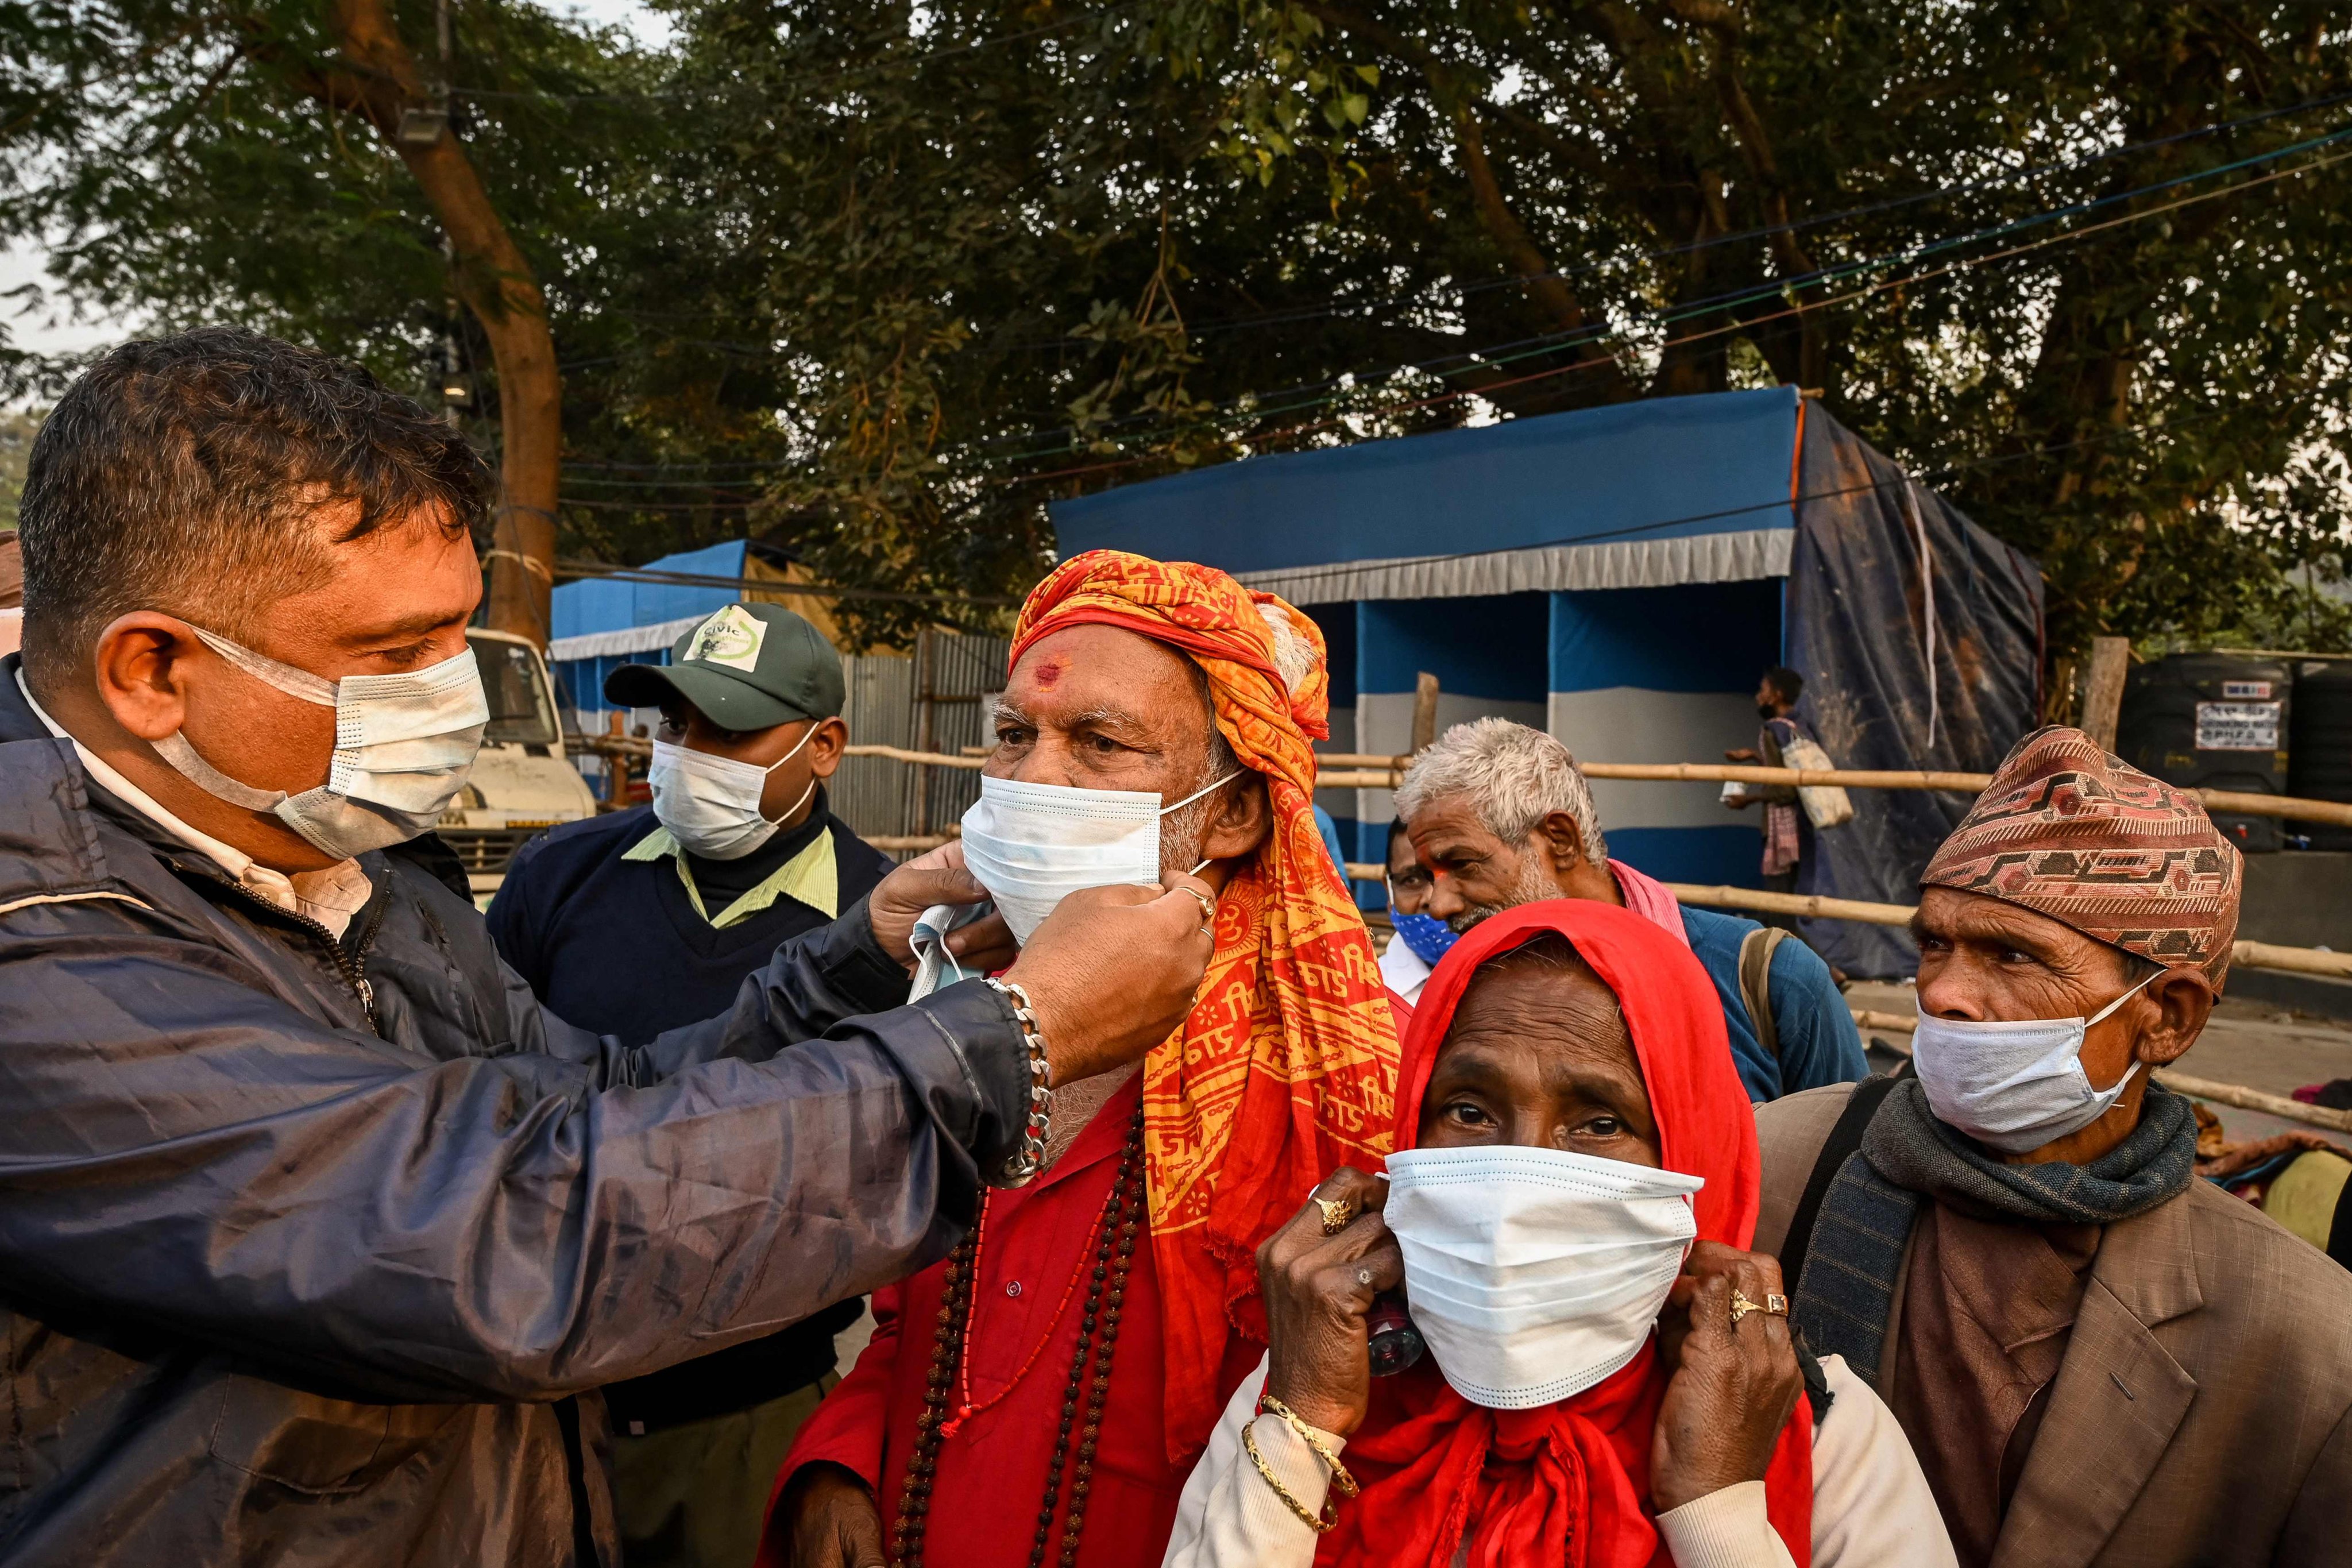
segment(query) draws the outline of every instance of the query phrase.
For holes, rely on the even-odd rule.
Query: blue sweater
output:
[[[558,826],[517,853],[487,916],[499,954],[549,1008],[568,1021],[638,1045],[667,1030],[728,1011],[747,977],[764,965],[784,940],[828,923],[828,914],[787,897],[734,926],[718,930],[692,907],[673,858],[630,862],[620,858],[657,826],[647,806]],[[862,1302],[853,1298],[784,1330],[604,1389],[614,1430],[625,1437],[753,1407],[803,1387],[835,1368],[834,1335],[858,1317]],[[761,853],[779,864],[824,832],[833,835],[840,908],[845,910],[869,893],[893,864],[830,815],[823,791],[807,823]]]
[[[1800,939],[1784,940],[1774,953],[1767,986],[1778,1040],[1778,1057],[1763,1048],[1740,990],[1738,955],[1747,933],[1761,929],[1758,922],[1733,915],[1685,905],[1681,911],[1692,948],[1710,974],[1719,996],[1734,1060],[1752,1101],[1759,1102],[1832,1083],[1859,1081],[1870,1072],[1852,1015],[1824,961]]]

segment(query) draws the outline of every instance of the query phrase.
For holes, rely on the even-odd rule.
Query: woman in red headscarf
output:
[[[1268,1362],[1234,1395],[1183,1494],[1168,1568],[1931,1568],[1955,1560],[1926,1480],[1886,1406],[1835,1357],[1811,1365],[1790,1338],[1777,1264],[1748,1251],[1759,1205],[1759,1155],[1751,1112],[1729,1057],[1711,985],[1689,951],[1638,915],[1585,900],[1528,904],[1482,922],[1444,958],[1423,993],[1403,1046],[1390,1181],[1343,1167],[1259,1254],[1271,1334]],[[1402,1283],[1429,1351],[1393,1377],[1370,1375],[1367,1313]]]

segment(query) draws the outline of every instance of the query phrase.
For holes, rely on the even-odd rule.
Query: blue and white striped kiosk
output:
[[[1252,458],[1056,504],[1052,514],[1064,556],[1099,546],[1216,565],[1308,611],[1331,649],[1332,752],[1404,752],[1418,674],[1439,679],[1438,728],[1492,713],[1550,729],[1582,760],[1615,763],[1719,762],[1726,749],[1753,744],[1759,721],[1751,699],[1762,668],[1785,662],[1810,681],[1801,712],[1841,766],[1990,770],[2037,711],[2042,591],[2039,572],[1790,387],[1639,402],[1423,436]],[[1614,855],[1664,880],[1759,885],[1758,818],[1725,809],[1716,784],[1595,781],[1597,800]],[[1871,791],[1852,825],[1822,836],[1804,890],[1910,901],[1912,879],[1966,803],[1943,796]],[[1905,973],[1912,958],[1898,932],[1824,922],[1816,943],[1858,974]],[[1324,794],[1358,859],[1381,860],[1391,809],[1386,790]]]

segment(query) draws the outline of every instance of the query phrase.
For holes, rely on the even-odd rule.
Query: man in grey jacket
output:
[[[724,1016],[626,1049],[548,1016],[497,959],[454,858],[424,832],[461,786],[485,716],[464,636],[481,583],[473,538],[488,478],[457,435],[354,368],[245,332],[212,330],[116,350],[68,391],[35,445],[22,507],[27,605],[23,657],[0,661],[0,1310],[8,1361],[0,1440],[0,1559],[13,1564],[614,1563],[599,1386],[743,1341],[925,1265],[950,1248],[985,1180],[1003,1179],[1027,1137],[1034,1054],[1056,1083],[1137,1058],[1181,1020],[1209,955],[1196,886],[1077,893],[1034,935],[1003,980],[1032,1001],[1027,1024],[992,983],[964,982],[908,1005],[908,930],[923,905],[982,897],[951,852],[898,870],[862,905],[779,950]]]

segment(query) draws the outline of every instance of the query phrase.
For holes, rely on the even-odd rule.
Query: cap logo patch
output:
[[[730,605],[710,616],[697,630],[685,657],[688,662],[709,662],[749,672],[755,671],[766,631],[767,624],[749,615],[740,605]]]

